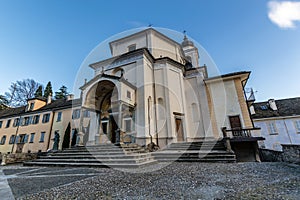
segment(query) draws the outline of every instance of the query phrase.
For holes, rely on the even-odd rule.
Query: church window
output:
[[[191,56],[186,56],[186,59],[191,63],[192,63],[192,59]]]
[[[158,119],[160,120],[164,120],[165,118],[165,111],[163,98],[158,98],[158,109],[157,107],[158,113],[157,111],[158,115]]]
[[[130,99],[131,99],[131,92],[127,90],[127,98]]]

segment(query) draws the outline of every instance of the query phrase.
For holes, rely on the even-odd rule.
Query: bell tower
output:
[[[199,55],[198,50],[195,46],[193,42],[188,39],[184,30],[184,38],[182,44],[181,42],[181,46],[188,61],[192,64],[193,68],[198,67],[199,67]]]

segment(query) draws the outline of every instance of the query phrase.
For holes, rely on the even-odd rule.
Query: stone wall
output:
[[[300,145],[282,145],[283,149],[283,151],[276,151],[268,149],[260,149],[260,153],[262,161],[267,162],[287,162],[300,164]]]
[[[24,161],[36,159],[38,154],[36,153],[16,153],[12,154],[1,154],[1,165],[11,164],[15,163],[19,163]]]
[[[283,161],[282,156],[283,152],[279,151],[272,150],[268,149],[259,149],[260,153],[261,161],[264,162],[281,162]]]
[[[300,165],[300,145],[295,145],[285,144],[287,145],[282,145],[283,149],[283,161],[286,162],[299,163]]]

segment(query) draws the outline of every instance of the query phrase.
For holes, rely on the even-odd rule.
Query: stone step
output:
[[[175,145],[169,145],[168,148],[175,147],[224,147],[224,144],[209,144],[195,145],[181,144],[182,145],[178,144],[173,144]]]
[[[178,148],[174,148],[162,149],[165,150],[182,150],[180,151],[191,150],[189,151],[193,150],[197,151],[204,150],[225,150],[225,149],[224,147],[214,148],[215,147],[211,148],[206,147],[200,148],[192,148],[186,147],[188,148],[180,147],[176,147]]]
[[[49,162],[62,163],[66,162],[71,163],[101,163],[105,164],[118,163],[124,164],[125,163],[131,164],[134,163],[138,163],[147,162],[145,161],[153,160],[153,157],[145,157],[147,158],[131,159],[38,159],[33,162]]]
[[[179,155],[186,154],[195,154],[208,155],[206,154],[215,155],[223,154],[228,155],[226,154],[235,155],[232,153],[230,153],[226,151],[181,151],[167,150],[163,150],[165,151],[161,151],[153,152],[152,155],[163,154],[181,154]]]
[[[42,156],[38,157],[41,159],[61,159],[65,158],[80,159],[90,158],[101,159],[107,159],[111,158],[116,159],[123,159],[125,158],[130,159],[134,159],[147,157],[151,157],[151,154],[147,153],[143,153],[139,154],[135,154],[125,155],[127,154],[116,155],[110,156],[112,155],[91,155],[93,154],[85,155],[75,155],[77,154],[65,156],[60,155]]]
[[[162,162],[211,162],[218,163],[216,162],[225,163],[232,163],[236,162],[236,159],[234,158],[218,159],[181,159],[183,158],[173,159],[168,158],[166,159],[160,159],[157,161]]]
[[[77,147],[66,149],[62,151],[54,152],[41,156],[37,159],[29,162],[25,162],[24,165],[28,166],[32,166],[36,165],[41,166],[78,166],[102,167],[106,166],[113,167],[123,167],[125,168],[138,167],[150,164],[155,163],[154,157],[143,148],[137,145],[122,145],[123,147],[110,144],[102,144],[100,145],[91,146],[83,147]]]
[[[111,150],[107,149],[103,150],[97,149],[91,149],[89,150],[65,150],[57,152],[55,153],[76,153],[91,152],[115,152],[119,153],[118,152],[122,153],[125,152],[121,149],[113,149]]]
[[[153,160],[145,162],[141,163],[125,164],[114,163],[106,165],[107,164],[99,163],[73,163],[63,162],[59,163],[51,162],[38,162],[34,161],[28,162],[24,162],[24,166],[38,166],[65,167],[90,167],[109,168],[137,168],[145,166],[150,165],[157,163],[157,161]]]
[[[170,162],[174,161],[179,162],[235,162],[236,160],[235,154],[227,152],[224,144],[222,141],[210,140],[212,141],[189,142],[173,143],[167,146],[166,148],[152,154],[155,158],[157,160],[161,162]]]
[[[211,156],[184,156],[168,155],[163,156],[159,155],[154,157],[156,158],[154,159],[161,161],[159,160],[166,159],[188,159],[186,160],[191,159],[191,160],[198,159],[235,159],[235,156],[228,155],[216,156],[217,155]]]

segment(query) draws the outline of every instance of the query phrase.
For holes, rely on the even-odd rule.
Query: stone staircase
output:
[[[210,140],[208,141],[189,142],[173,143],[169,145],[165,148],[159,151],[152,153],[156,160],[162,162],[174,162],[172,161],[181,162],[236,162],[236,155],[232,152],[227,152],[225,147],[223,141],[219,140]]]
[[[51,153],[47,153],[46,155],[40,156],[36,160],[25,162],[24,163],[25,166],[46,166],[69,167],[99,167],[122,168],[135,168],[153,164],[157,162],[151,154],[141,147],[135,144],[130,144],[126,145],[116,146],[113,144],[99,144],[99,145],[83,147],[78,147],[66,149],[65,150]]]

